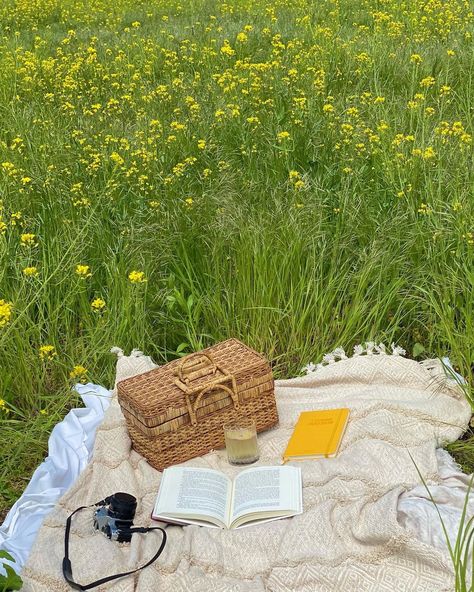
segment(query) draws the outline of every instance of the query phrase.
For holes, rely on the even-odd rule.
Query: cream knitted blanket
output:
[[[368,349],[356,348],[354,357],[346,358],[342,349],[325,358],[325,363],[303,377],[276,382],[276,394],[280,426],[259,436],[261,465],[278,464],[300,411],[345,406],[351,409],[350,421],[338,457],[302,463],[304,513],[296,517],[234,531],[195,527],[167,527],[168,544],[159,561],[138,574],[103,586],[96,590],[155,592],[245,592],[277,591],[340,592],[453,592],[453,573],[449,558],[414,537],[397,523],[397,501],[400,494],[421,482],[410,455],[429,484],[438,482],[435,448],[458,437],[467,426],[471,411],[460,387],[446,377],[440,361],[418,363],[369,345]],[[43,524],[23,573],[25,592],[70,591],[61,574],[66,516],[78,506],[91,504],[117,491],[126,491],[139,498],[135,525],[149,525],[151,512],[160,482],[160,473],[151,468],[143,458],[132,450],[122,414],[114,399],[97,434],[93,460]],[[86,510],[74,517],[71,540],[71,555],[75,579],[84,584],[113,573],[129,570],[151,558],[160,542],[160,534],[134,535],[130,545],[109,541],[92,527],[92,510]],[[129,357],[118,354],[117,381],[154,367],[149,358],[136,351]],[[223,450],[187,462],[191,465],[220,469],[232,475],[236,470],[227,464]]]

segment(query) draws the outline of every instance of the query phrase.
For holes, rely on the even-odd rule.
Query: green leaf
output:
[[[0,590],[5,591],[12,591],[21,590],[23,583],[20,577],[16,573],[11,566],[7,565],[3,565],[7,576],[0,576]]]
[[[189,344],[187,342],[183,342],[178,345],[176,349],[176,353],[180,353],[184,350],[189,347]]]
[[[187,302],[187,306],[188,310],[191,310],[193,306],[194,302],[194,299],[192,294],[188,297]]]
[[[0,559],[6,559],[12,562],[15,562],[15,560],[8,552],[4,550],[0,550]]]
[[[420,343],[419,344],[418,342],[414,344],[412,352],[413,357],[415,358],[421,355],[425,350],[424,346]]]

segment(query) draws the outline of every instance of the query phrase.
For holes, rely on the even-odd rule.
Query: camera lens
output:
[[[113,495],[110,503],[109,512],[117,518],[125,520],[133,521],[137,505],[137,501],[135,497],[129,494],[122,492],[118,492]]]

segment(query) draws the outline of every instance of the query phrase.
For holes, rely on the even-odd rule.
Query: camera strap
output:
[[[161,554],[165,546],[167,538],[165,530],[160,527],[137,527],[121,529],[125,534],[142,533],[146,533],[155,530],[160,530],[163,536],[161,544],[155,555],[144,565],[133,570],[105,577],[90,583],[82,585],[74,581],[71,562],[69,558],[69,541],[72,519],[75,513],[87,508],[107,505],[110,501],[112,497],[109,497],[89,506],[83,506],[78,508],[68,516],[66,523],[64,546],[64,556],[62,564],[62,570],[65,579],[71,587],[77,590],[85,591],[113,580],[135,573],[151,565]]]

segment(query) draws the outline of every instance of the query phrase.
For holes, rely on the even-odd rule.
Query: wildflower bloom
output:
[[[11,213],[10,218],[10,222],[11,226],[15,226],[20,222],[22,217],[22,213],[19,211]]]
[[[203,150],[206,148],[206,141],[202,139],[200,140],[199,140],[197,144],[198,148],[198,149]]]
[[[417,54],[412,54],[410,57],[410,62],[415,64],[419,64],[422,62],[422,58],[421,55]]]
[[[115,151],[111,153],[110,158],[114,163],[120,166],[124,164],[124,159]]]
[[[12,313],[13,305],[12,303],[7,301],[3,299],[0,299],[0,327],[4,326],[10,321]]]
[[[147,281],[145,274],[143,271],[131,271],[128,276],[128,280],[129,279],[131,283],[143,283]]]
[[[290,138],[290,135],[288,131],[282,131],[277,134],[277,138],[279,142],[281,142]]]
[[[91,303],[91,308],[96,312],[100,312],[104,310],[106,306],[106,301],[101,298],[95,298]]]
[[[33,247],[37,245],[36,236],[35,234],[31,233],[23,233],[25,234],[21,234],[20,239],[22,246],[26,246]]]
[[[0,398],[0,411],[1,411],[7,414],[11,411],[10,410],[6,405],[6,404],[5,400]]]
[[[7,228],[7,227],[6,223],[2,220],[0,218],[0,235],[4,234]]]
[[[432,147],[430,146],[431,147],[427,147],[423,152],[422,156],[424,160],[427,160],[435,158],[436,154],[436,153]]]
[[[52,360],[57,354],[55,347],[52,345],[44,345],[39,347],[39,355],[40,359],[45,360]]]
[[[33,266],[29,266],[31,267],[26,267],[22,270],[24,275],[28,277],[34,277],[38,275],[38,272],[37,267]]]
[[[80,365],[75,365],[71,371],[70,370],[69,377],[72,379],[78,379],[82,382],[85,381],[86,376],[88,371],[87,370],[84,366]]]
[[[421,203],[419,208],[418,209],[418,213],[426,215],[426,214],[430,214],[432,211],[430,207],[425,203]]]
[[[229,40],[225,40],[223,45],[220,49],[221,53],[227,56],[231,56],[235,55],[235,50],[233,50],[228,41]]]
[[[427,76],[429,77],[426,77],[420,81],[420,86],[424,88],[428,88],[433,86],[435,83],[435,78],[431,76]]]
[[[194,201],[192,197],[189,197],[185,199],[185,202],[187,206],[191,207],[193,205]]]
[[[90,266],[86,265],[78,264],[76,267],[75,272],[80,278],[85,279],[91,277],[92,274],[90,270]]]

